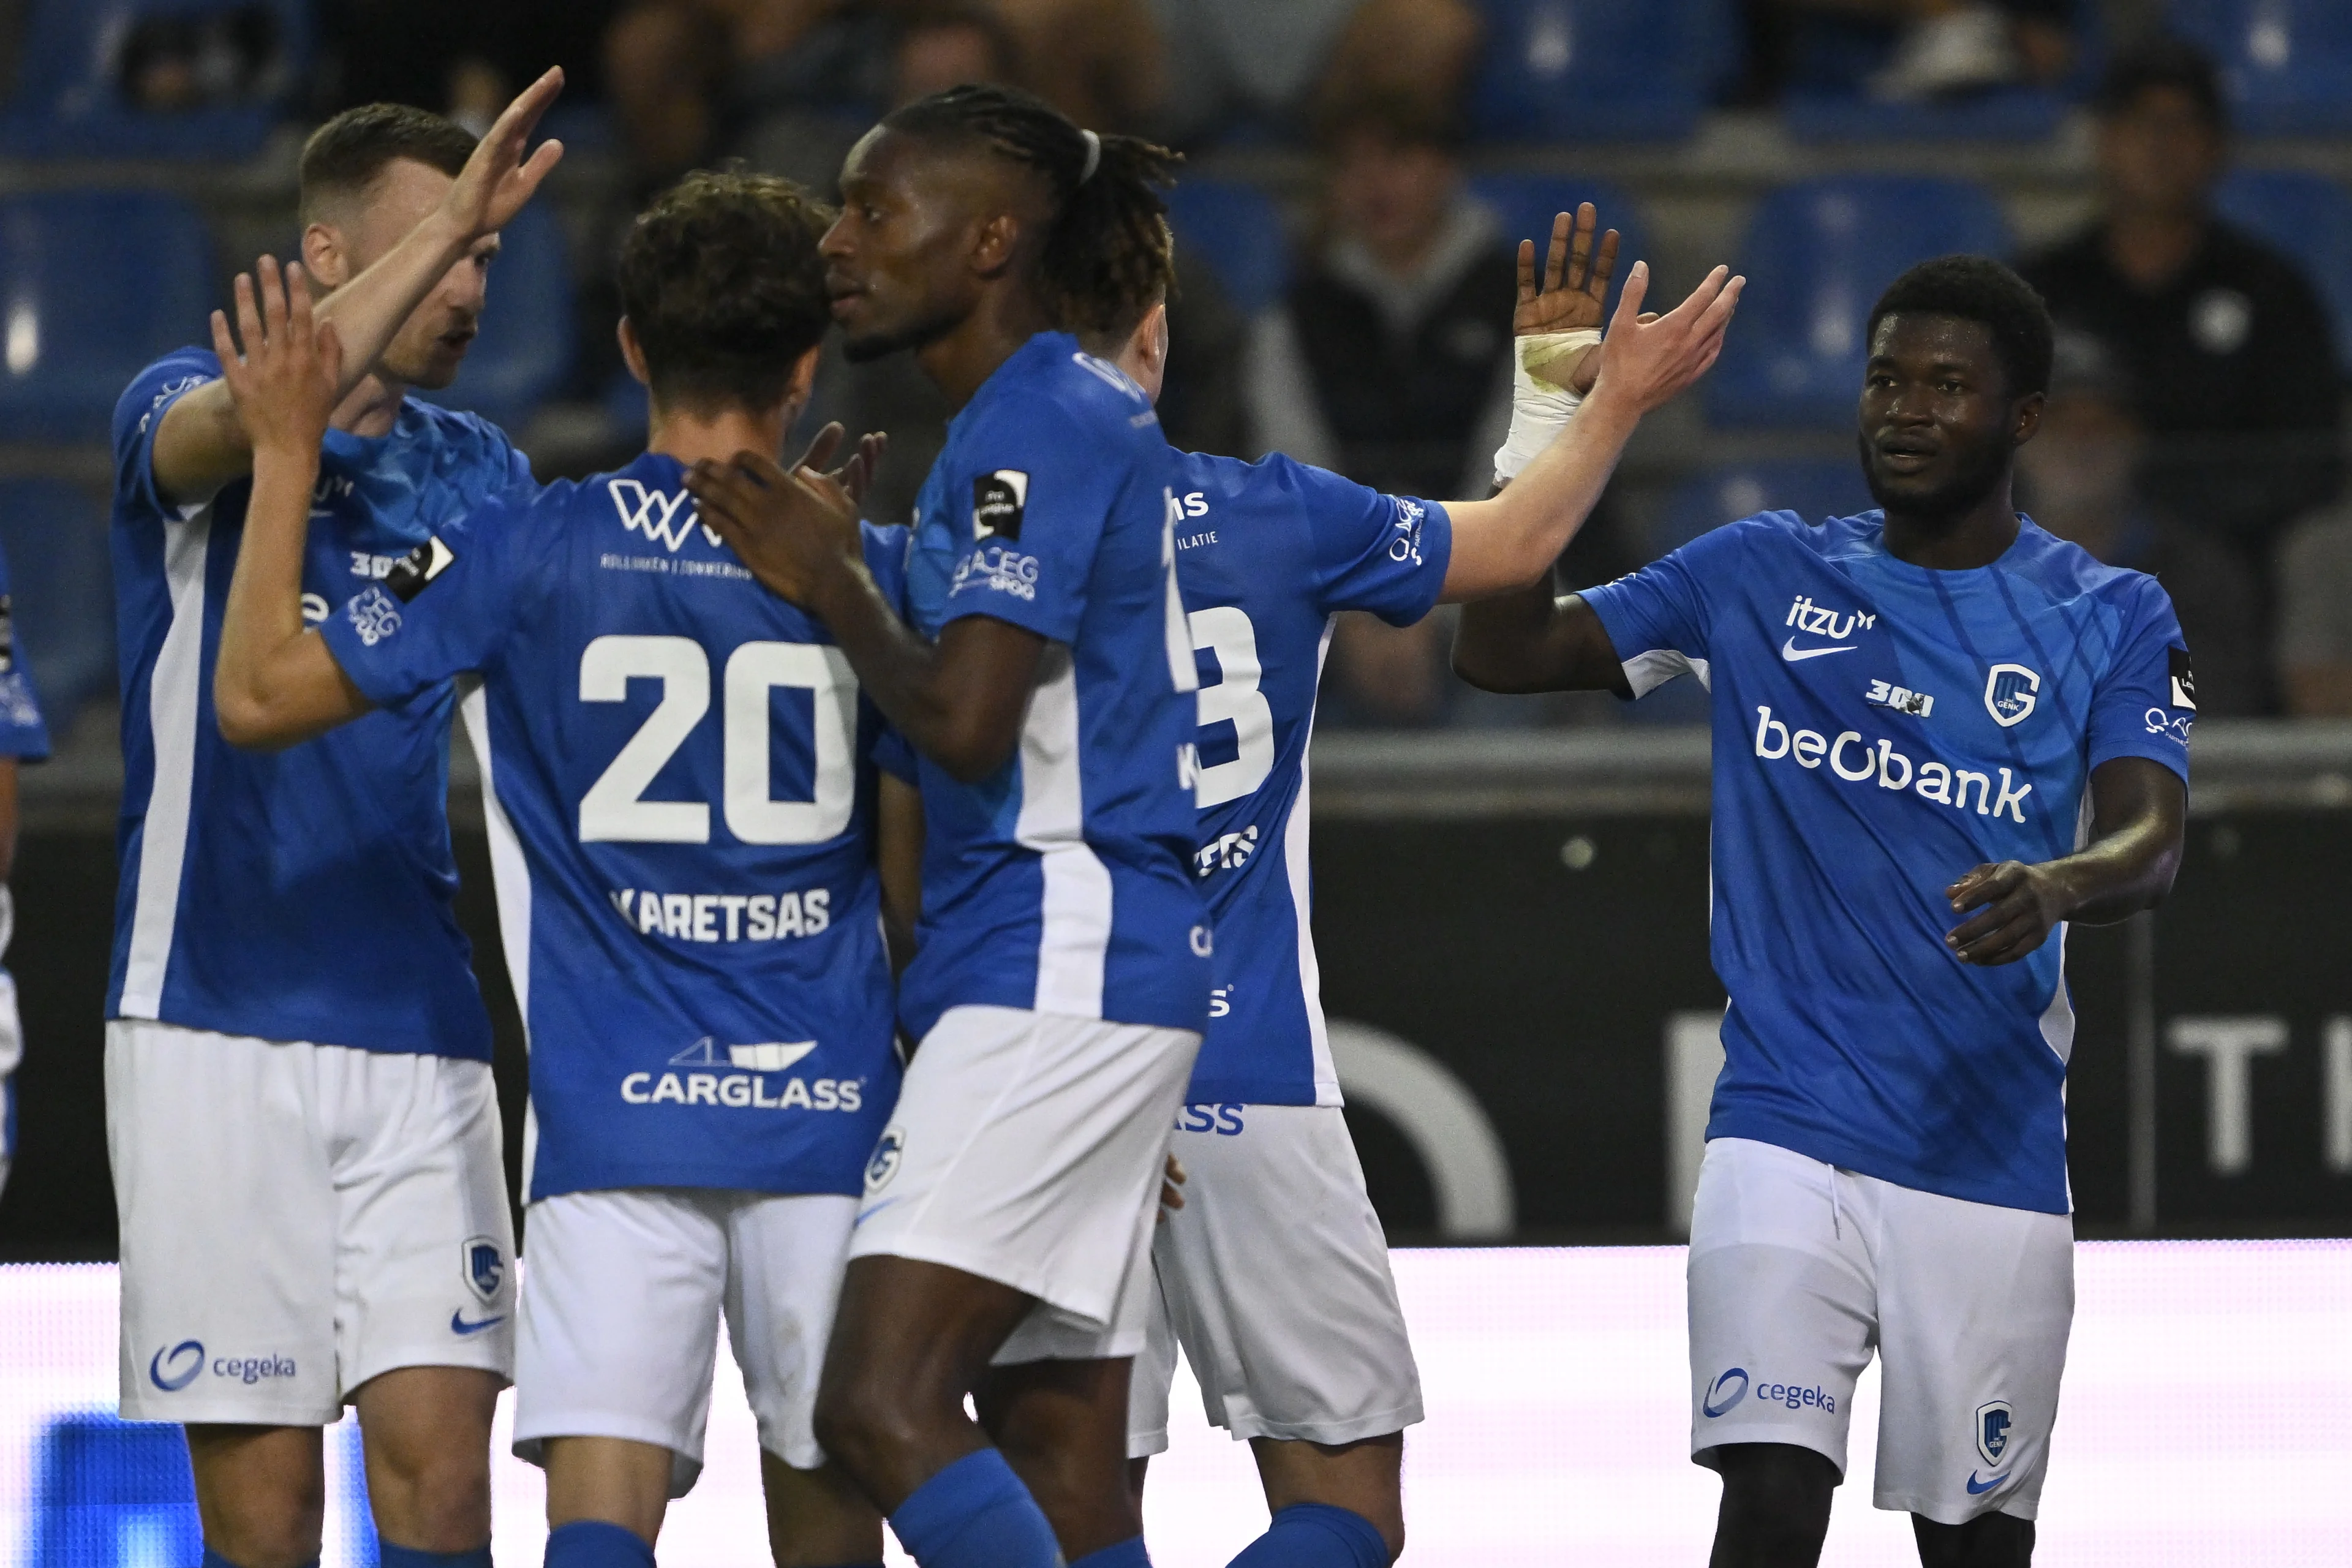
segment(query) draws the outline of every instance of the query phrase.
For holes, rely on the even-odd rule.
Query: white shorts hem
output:
[[[1932,1500],[1880,1492],[1874,1494],[1873,1506],[1878,1510],[1910,1513],[1941,1525],[1957,1527],[1992,1512],[2002,1512],[2028,1521],[2035,1521],[2038,1511],[2038,1499],[2031,1496],[2003,1497],[1999,1488],[1977,1502],[1955,1506],[1947,1500]]]
[[[1227,1429],[1234,1439],[1239,1441],[1264,1437],[1279,1441],[1302,1441],[1325,1446],[1339,1446],[1396,1434],[1425,1419],[1419,1402],[1391,1411],[1339,1421],[1281,1422],[1255,1417],[1234,1422]]]
[[[1127,1453],[1129,1459],[1149,1458],[1167,1451],[1171,1446],[1168,1431],[1163,1427],[1155,1431],[1141,1433],[1129,1433],[1127,1441]]]
[[[1728,1431],[1703,1447],[1693,1446],[1691,1462],[1719,1473],[1720,1466],[1713,1456],[1721,1447],[1743,1445],[1768,1444],[1801,1447],[1821,1455],[1831,1462],[1837,1472],[1837,1485],[1843,1486],[1846,1467],[1845,1455],[1834,1449],[1828,1441],[1811,1434],[1797,1431],[1764,1428],[1748,1431]]]
[[[125,1396],[119,1400],[118,1418],[126,1422],[184,1425],[226,1425],[320,1428],[332,1426],[343,1419],[343,1405],[283,1405],[230,1400],[188,1401],[174,1397],[167,1406]]]
[[[961,1248],[929,1235],[902,1232],[870,1249],[861,1248],[853,1238],[848,1258],[887,1256],[940,1266],[1006,1287],[1076,1317],[1107,1332],[1112,1327],[1107,1313],[1116,1308],[1116,1291],[1111,1301],[1082,1303],[1068,1299],[1068,1293],[1055,1291],[1048,1281],[1019,1268],[1005,1266],[1002,1259],[980,1255],[980,1250]]]

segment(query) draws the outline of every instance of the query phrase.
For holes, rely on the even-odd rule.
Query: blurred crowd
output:
[[[1317,174],[1278,292],[1238,303],[1216,267],[1183,254],[1165,420],[1173,441],[1249,456],[1276,448],[1378,487],[1434,498],[1483,494],[1508,410],[1507,333],[1517,236],[1472,190],[1465,157],[1482,112],[1472,87],[1500,17],[1544,50],[1542,0],[316,0],[313,113],[383,98],[435,107],[478,129],[551,58],[568,70],[565,112],[595,128],[621,177],[607,227],[683,170],[734,156],[826,188],[849,144],[880,110],[962,80],[1028,86],[1089,127],[1146,133],[1190,151],[1267,144],[1312,150]],[[2128,0],[1738,0],[1732,48],[1708,73],[1715,102],[1989,103],[2021,91],[2063,92],[2095,116],[2097,216],[2081,231],[2020,260],[2061,324],[2059,364],[2044,428],[2023,459],[2026,510],[2107,562],[2158,573],[2173,595],[2195,654],[2204,714],[2352,715],[2352,510],[2344,498],[2342,322],[2294,260],[2218,215],[2215,196],[2232,159],[2232,100],[2212,58],[2158,30],[2126,37],[2113,23]],[[285,4],[273,1],[142,21],[120,45],[122,92],[156,110],[273,91]],[[1389,726],[1525,721],[1526,705],[1488,705],[1445,675],[1446,624],[1399,631],[1366,620],[1338,630],[1326,722]],[[903,362],[825,367],[821,412],[894,437],[877,514],[908,508],[944,424],[936,394]],[[1563,583],[1582,586],[1642,563],[1641,532],[1606,509],[1561,565]],[[604,335],[583,330],[579,386],[610,379]],[[613,303],[586,275],[581,321],[611,320]]]

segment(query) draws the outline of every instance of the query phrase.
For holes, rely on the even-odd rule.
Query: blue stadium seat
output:
[[[195,1563],[204,1551],[192,1478],[183,1435],[170,1425],[124,1423],[102,1413],[64,1415],[52,1422],[39,1439],[37,1495],[27,1561],[53,1568],[144,1568],[151,1564]]]
[[[2352,6],[2344,0],[2171,0],[2171,22],[2176,31],[2212,50],[2222,67],[2239,129],[2254,135],[2315,134],[2352,130]]]
[[[107,518],[96,497],[75,485],[49,478],[21,478],[0,481],[0,545],[8,562],[16,648],[41,702],[53,741],[61,742],[76,713],[87,700],[113,693],[117,679]]]
[[[1726,0],[1485,0],[1486,49],[1470,96],[1472,129],[1482,140],[1514,142],[1674,140],[1690,133],[1728,60],[1734,29]]]
[[[0,200],[0,441],[103,440],[113,405],[134,374],[160,354],[183,344],[208,342],[206,321],[215,300],[212,243],[204,221],[192,205],[166,192],[130,191],[34,191]]]
[[[1874,507],[1856,460],[1779,460],[1727,465],[1686,480],[1671,493],[1651,529],[1646,542],[1653,556],[1662,556],[1714,529],[1765,510],[1793,510],[1812,525],[1831,517],[1853,515]]]
[[[1478,175],[1468,183],[1473,195],[1494,209],[1501,222],[1504,240],[1513,250],[1521,238],[1535,240],[1538,268],[1544,262],[1553,217],[1561,211],[1573,212],[1579,204],[1589,200],[1596,205],[1601,226],[1618,228],[1622,238],[1616,277],[1621,283],[1634,259],[1645,258],[1647,241],[1637,204],[1624,192],[1599,182],[1539,174],[1509,174]]]
[[[2323,175],[2298,169],[2241,170],[2229,176],[2216,195],[2221,216],[2269,243],[2298,264],[2333,313],[2340,364],[2352,370],[2352,192]]]
[[[489,274],[488,301],[479,336],[469,349],[457,380],[446,390],[425,395],[444,405],[473,411],[504,426],[518,426],[562,384],[574,356],[576,321],[569,247],[557,209],[542,202],[527,207],[501,234],[501,248]]]
[[[2073,64],[2064,79],[2052,87],[2011,86],[1945,100],[1918,102],[1882,102],[1868,98],[1865,80],[1888,62],[1894,36],[1885,26],[1858,22],[1828,14],[1805,15],[1797,20],[1790,79],[1780,112],[1791,137],[1803,142],[1853,142],[2036,141],[2056,133],[2071,104],[2086,95],[2095,84],[2108,55],[2099,5],[2076,0],[2071,23],[2075,46]]]
[[[19,157],[135,158],[216,161],[247,158],[259,151],[279,117],[278,101],[302,77],[310,55],[312,6],[302,0],[32,0],[16,65],[17,91],[0,112],[0,153]],[[263,100],[167,113],[141,110],[124,101],[116,75],[121,41],[142,19],[220,13],[258,6],[271,15],[278,42]]]
[[[1941,179],[1864,174],[1800,183],[1771,193],[1759,205],[1743,243],[1738,268],[1749,280],[1722,357],[1706,384],[1709,415],[1717,424],[1749,426],[1836,426],[1850,422],[1860,386],[1867,312],[1885,286],[1914,262],[1957,251],[2004,256],[2011,247],[2006,223],[1992,195],[1970,183]]]
[[[1181,179],[1170,194],[1170,221],[1179,244],[1201,253],[1234,307],[1252,315],[1277,303],[1288,283],[1289,244],[1280,208],[1272,197],[1257,186],[1238,181]]]

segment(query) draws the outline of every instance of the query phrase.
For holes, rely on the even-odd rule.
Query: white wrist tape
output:
[[[1494,466],[1497,484],[1511,480],[1561,431],[1580,404],[1581,396],[1567,389],[1564,382],[1581,353],[1601,343],[1602,333],[1597,329],[1581,329],[1570,331],[1531,334],[1513,339],[1513,413],[1506,442],[1495,454]]]

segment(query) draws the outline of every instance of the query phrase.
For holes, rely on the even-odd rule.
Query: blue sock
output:
[[[998,1450],[989,1447],[972,1453],[941,1469],[911,1494],[888,1519],[893,1531],[921,1568],[1061,1568],[1060,1550],[1045,1517]]]
[[[467,1552],[441,1553],[404,1547],[378,1540],[379,1568],[493,1568],[488,1542]]]
[[[239,1568],[239,1566],[206,1544],[200,1568]],[[319,1568],[319,1560],[314,1558],[303,1568]]]
[[[653,1546],[625,1526],[600,1521],[575,1521],[554,1529],[549,1535],[543,1562],[546,1568],[655,1568]],[[388,1559],[383,1568],[392,1568]]]
[[[1268,1531],[1233,1560],[1230,1568],[1389,1568],[1391,1557],[1384,1539],[1373,1522],[1352,1510],[1327,1504],[1303,1503],[1288,1506],[1273,1514]]]
[[[1069,1564],[1069,1568],[1150,1568],[1150,1561],[1142,1536],[1139,1534],[1128,1540],[1087,1554]]]

